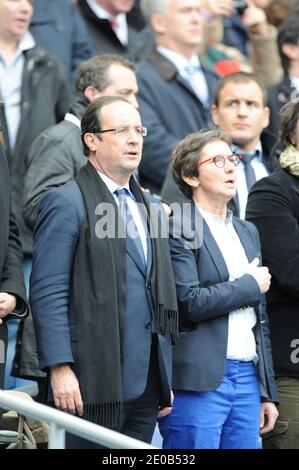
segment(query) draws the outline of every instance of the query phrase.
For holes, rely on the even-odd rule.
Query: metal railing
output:
[[[48,446],[49,449],[61,449],[65,448],[65,432],[67,431],[88,440],[104,446],[111,449],[153,449],[154,447],[148,444],[95,424],[89,422],[56,409],[36,402],[27,400],[13,395],[6,391],[0,390],[0,407],[6,410],[12,410],[24,416],[47,422],[50,428]]]

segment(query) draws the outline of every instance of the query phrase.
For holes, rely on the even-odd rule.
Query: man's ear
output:
[[[263,114],[263,128],[264,130],[267,126],[268,127],[270,120],[270,111],[269,107],[265,106],[267,107],[264,107]]]
[[[211,107],[211,113],[212,119],[215,125],[219,127],[219,121],[218,108],[214,103]]]
[[[160,12],[156,12],[152,14],[151,19],[151,26],[155,33],[160,34],[164,34],[166,30],[167,32],[167,27],[165,15]]]
[[[295,44],[290,43],[286,43],[282,45],[282,50],[285,55],[291,60],[295,60],[299,58],[299,46]]]
[[[92,86],[88,86],[84,91],[84,95],[87,97],[90,102],[92,102],[97,98],[102,95],[100,93],[96,88]]]
[[[86,144],[90,151],[94,152],[97,150],[98,144],[96,141],[97,138],[94,133],[86,133],[84,134],[84,138],[85,144]]]

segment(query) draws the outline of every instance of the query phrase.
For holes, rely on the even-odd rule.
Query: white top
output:
[[[244,249],[232,223],[232,212],[228,210],[227,218],[225,223],[219,216],[208,212],[197,205],[200,212],[207,223],[225,261],[229,274],[229,280],[232,281],[244,275],[248,268],[249,263]],[[227,359],[243,361],[249,361],[257,359],[256,347],[254,334],[252,330],[256,323],[256,315],[253,307],[247,307],[249,308],[236,310],[229,313],[227,355]]]
[[[207,84],[199,59],[198,55],[193,54],[190,60],[178,53],[170,49],[160,45],[157,46],[157,51],[173,63],[182,77],[189,82],[192,87],[199,98],[206,107],[209,103],[209,92]],[[192,76],[190,79],[190,75],[186,70],[187,67],[196,68],[196,70]]]
[[[5,114],[8,130],[10,148],[12,152],[14,150],[21,118],[21,100],[22,98],[21,93],[25,58],[23,52],[35,47],[35,42],[30,32],[26,32],[21,38],[14,56],[9,63],[6,63],[1,56],[1,50],[0,53],[0,83],[1,93],[5,106]]]
[[[79,118],[73,114],[71,113],[66,113],[64,117],[64,121],[65,120],[72,123],[78,127],[80,130],[81,128],[81,122]]]
[[[140,213],[138,208],[138,204],[135,199],[135,197],[131,191],[128,182],[125,186],[120,186],[116,183],[110,178],[101,172],[99,170],[98,172],[99,175],[116,201],[117,205],[119,205],[119,201],[117,196],[115,193],[116,190],[124,188],[129,192],[131,197],[127,197],[127,203],[133,219],[138,231],[138,234],[140,238],[145,258],[147,261],[147,233]]]
[[[101,6],[97,4],[95,0],[87,0],[88,5],[97,17],[102,19],[115,20],[117,24],[113,29],[120,42],[125,46],[128,44],[128,28],[127,21],[125,13],[120,13],[114,17],[109,13]]]

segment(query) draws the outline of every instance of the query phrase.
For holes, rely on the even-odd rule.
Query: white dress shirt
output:
[[[147,261],[147,232],[143,222],[143,220],[139,211],[138,204],[135,199],[135,197],[131,191],[128,182],[125,186],[120,186],[116,183],[110,178],[106,175],[99,171],[97,172],[101,178],[114,198],[119,207],[119,201],[117,196],[115,193],[116,190],[124,188],[129,192],[131,197],[127,197],[127,203],[133,219],[138,231],[138,234],[140,238],[145,258]]]
[[[22,97],[21,95],[23,75],[25,60],[23,52],[35,47],[35,42],[30,32],[26,32],[21,38],[16,51],[12,59],[9,63],[6,63],[1,56],[1,50],[0,53],[0,81],[1,93],[5,106],[5,114],[7,125],[9,138],[10,148],[12,152],[14,150],[21,118],[21,101]]]
[[[228,210],[227,218],[225,223],[218,215],[210,213],[198,206],[197,207],[208,225],[212,235],[216,242],[225,261],[229,274],[229,280],[232,281],[244,275],[247,271],[249,263],[244,249],[232,223],[232,212]],[[256,323],[256,315],[253,307],[247,307],[249,308],[236,310],[229,313],[228,328],[227,359],[243,361],[257,360],[255,338],[252,330]]]
[[[119,13],[118,15],[114,16],[107,12],[103,7],[98,4],[93,0],[87,0],[88,5],[97,17],[102,19],[106,19],[113,22],[116,22],[117,26],[113,27],[114,32],[118,38],[121,43],[125,46],[128,44],[128,28],[127,21],[125,13]]]

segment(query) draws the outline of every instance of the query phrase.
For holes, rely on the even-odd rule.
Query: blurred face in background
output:
[[[0,37],[10,40],[17,40],[28,30],[31,18],[33,11],[33,5],[32,1],[28,0],[0,0]]]
[[[168,5],[164,12],[157,12],[152,15],[152,25],[157,37],[158,43],[183,55],[189,55],[196,51],[201,43],[203,38],[203,20],[201,12],[201,8],[202,2],[199,0],[169,0]]]
[[[132,8],[134,4],[134,0],[96,0],[96,3],[101,6],[109,13],[114,16],[115,16],[120,13],[128,13]]]

